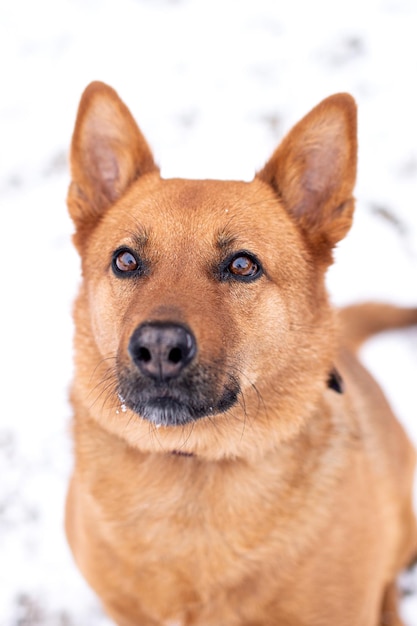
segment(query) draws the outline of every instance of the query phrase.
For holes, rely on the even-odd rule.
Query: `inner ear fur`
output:
[[[106,208],[115,202],[139,176],[157,170],[150,148],[127,107],[112,88],[102,82],[93,82],[86,89],[81,97],[72,140],[70,155],[71,175],[72,179],[68,196],[69,211],[78,231],[82,231],[97,220]]]
[[[293,128],[283,140],[257,177],[273,187],[283,203],[287,211],[295,220],[304,233],[313,250],[319,253],[329,253],[332,247],[347,234],[352,222],[354,206],[353,192],[356,176],[357,152],[357,118],[355,101],[349,94],[341,93],[329,97],[320,103],[297,124]]]

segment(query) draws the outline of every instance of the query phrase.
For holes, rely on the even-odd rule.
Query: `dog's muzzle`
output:
[[[155,321],[143,323],[135,329],[128,343],[129,366],[120,366],[118,392],[127,407],[145,419],[157,425],[170,426],[184,425],[197,419],[225,412],[236,403],[240,390],[240,385],[234,376],[225,373],[222,361],[205,365],[197,361],[198,352],[197,343],[193,333],[186,326],[176,323]]]

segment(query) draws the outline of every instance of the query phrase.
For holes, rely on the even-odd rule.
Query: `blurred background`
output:
[[[68,150],[80,95],[90,80],[102,80],[113,86],[129,107],[153,149],[164,176],[252,179],[290,126],[332,92],[349,91],[359,105],[359,170],[355,227],[337,250],[337,265],[329,271],[328,284],[335,305],[374,298],[404,304],[417,304],[417,3],[413,0],[290,0],[117,0],[3,0],[0,6],[0,175],[2,316],[0,326],[2,405],[0,416],[0,626],[110,626],[73,564],[63,533],[63,509],[72,453],[69,432],[71,412],[67,398],[72,372],[72,336],[71,305],[79,280],[79,262],[71,243],[72,226],[66,212],[65,200],[68,183]],[[417,443],[417,330],[411,330],[371,341],[362,356],[382,385],[413,440]],[[404,578],[403,615],[408,626],[417,626],[417,574]]]

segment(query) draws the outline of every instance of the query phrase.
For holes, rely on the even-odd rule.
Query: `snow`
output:
[[[417,3],[413,0],[353,0],[349,2],[250,0],[82,0],[17,0],[0,4],[0,199],[3,223],[0,238],[4,261],[1,335],[3,400],[0,427],[0,626],[109,626],[109,622],[73,564],[63,533],[63,511],[66,486],[71,466],[70,409],[67,398],[72,372],[72,334],[71,305],[79,279],[79,262],[70,240],[72,227],[64,206],[68,182],[67,153],[81,90],[93,79],[103,80],[114,87],[129,106],[153,148],[165,176],[237,178],[250,179],[272,152],[284,132],[321,99],[340,90],[352,93],[359,104],[359,174],[356,192],[357,212],[353,230],[337,251],[337,265],[330,271],[328,283],[335,304],[370,298],[405,304],[417,303],[417,92],[415,84],[417,65]],[[364,359],[379,380],[413,440],[417,443],[417,330],[410,330],[373,340],[363,352]],[[417,626],[417,593],[412,594],[401,604],[407,626]],[[406,584],[417,587],[416,574]]]

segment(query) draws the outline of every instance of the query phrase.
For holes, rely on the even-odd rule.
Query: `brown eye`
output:
[[[257,273],[259,268],[256,262],[251,258],[247,256],[239,256],[232,261],[229,265],[229,270],[232,274],[236,276],[247,277],[253,277]]]
[[[236,254],[225,262],[221,274],[223,279],[232,279],[249,282],[258,278],[262,275],[263,271],[261,265],[254,255],[245,252],[241,252]]]
[[[135,254],[131,251],[127,249],[121,249],[114,253],[112,262],[112,266],[114,273],[118,276],[124,275],[125,276],[130,275],[136,273],[140,270],[140,262]]]

